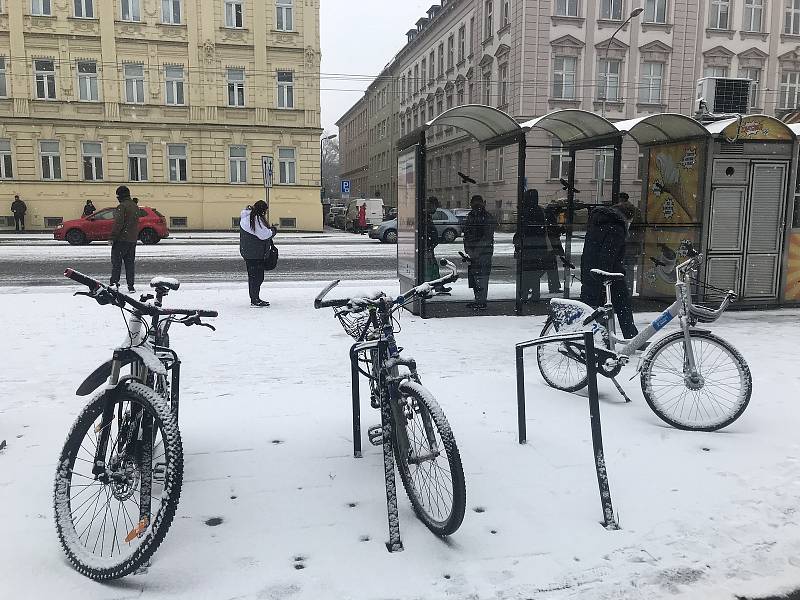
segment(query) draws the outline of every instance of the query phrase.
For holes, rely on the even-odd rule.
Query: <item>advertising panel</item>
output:
[[[410,280],[413,286],[417,283],[417,181],[416,162],[418,146],[413,146],[398,156],[398,212],[397,216],[398,226],[397,255],[398,277]]]

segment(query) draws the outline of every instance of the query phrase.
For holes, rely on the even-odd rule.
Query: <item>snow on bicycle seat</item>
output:
[[[592,269],[591,273],[598,277],[608,280],[613,279],[624,279],[625,275],[622,273],[613,273],[598,269]]]
[[[177,279],[166,277],[157,276],[150,280],[150,287],[154,289],[160,287],[168,289],[173,291],[177,291],[180,287],[180,283]]]

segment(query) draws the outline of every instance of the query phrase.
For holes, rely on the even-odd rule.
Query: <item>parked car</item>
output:
[[[344,214],[346,211],[346,207],[337,207],[333,206],[335,207],[331,207],[330,211],[327,216],[326,221],[326,225],[330,226],[334,226],[335,219],[337,215]]]
[[[451,210],[458,219],[461,225],[463,225],[471,209],[459,208]]]
[[[114,208],[104,208],[88,216],[64,222],[54,230],[54,239],[67,242],[72,245],[82,245],[97,241],[109,241],[114,223]],[[139,223],[138,239],[144,244],[156,244],[162,239],[169,237],[169,231],[164,216],[154,209],[149,207],[138,207]]]
[[[453,243],[456,239],[462,235],[462,226],[455,214],[450,209],[438,209],[433,217],[433,222],[436,227],[439,238],[442,243]],[[379,225],[372,227],[369,232],[369,237],[373,239],[377,239],[384,243],[397,243],[397,218],[383,222]]]

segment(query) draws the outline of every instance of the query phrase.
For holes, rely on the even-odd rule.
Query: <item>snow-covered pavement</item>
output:
[[[800,314],[798,310],[727,314],[711,328],[740,349],[753,373],[753,400],[742,418],[726,430],[712,434],[682,432],[664,426],[646,406],[631,366],[619,378],[635,402],[625,406],[609,382],[600,381],[604,439],[612,494],[622,531],[603,530],[585,397],[547,389],[537,372],[533,355],[528,359],[528,445],[517,445],[514,363],[514,343],[537,336],[542,318],[492,317],[423,321],[404,314],[398,340],[417,359],[424,384],[434,392],[452,424],[466,470],[468,506],[464,525],[448,542],[437,539],[415,518],[401,490],[400,515],[405,552],[389,555],[380,449],[365,444],[365,458],[352,459],[347,351],[351,343],[329,311],[313,311],[312,302],[322,282],[266,284],[273,307],[258,312],[247,307],[245,284],[189,284],[167,299],[170,306],[189,305],[221,310],[216,334],[201,328],[174,329],[171,341],[183,360],[181,427],[186,458],[186,478],[176,520],[147,573],[102,586],[71,570],[58,545],[52,515],[52,483],[56,459],[69,427],[85,401],[73,395],[78,385],[124,335],[119,311],[70,295],[70,288],[0,288],[0,311],[6,322],[0,374],[6,391],[0,398],[0,439],[8,442],[0,454],[0,513],[5,517],[0,554],[0,598],[119,599],[443,599],[637,599],[674,598],[732,599],[735,594],[754,595],[800,587],[800,371],[797,366]],[[358,290],[395,289],[395,282],[364,282]],[[364,429],[380,418],[366,403],[362,410]],[[216,528],[204,524],[211,516],[223,519]]]

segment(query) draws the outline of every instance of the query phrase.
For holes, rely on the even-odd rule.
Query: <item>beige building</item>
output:
[[[335,123],[339,129],[340,157],[339,171],[341,180],[347,180],[351,182],[351,190],[350,195],[353,199],[370,196],[369,180],[369,118],[366,98],[362,98],[344,115]]]
[[[262,156],[274,159],[274,186],[270,192],[270,221],[290,230],[322,230],[322,215],[319,197],[320,71],[319,0],[0,0],[0,187],[0,215],[9,215],[13,195],[18,192],[28,205],[28,229],[51,229],[63,220],[79,217],[83,203],[90,198],[98,209],[115,203],[114,188],[126,183],[143,204],[163,212],[173,230],[231,230],[243,206],[264,198]]]

